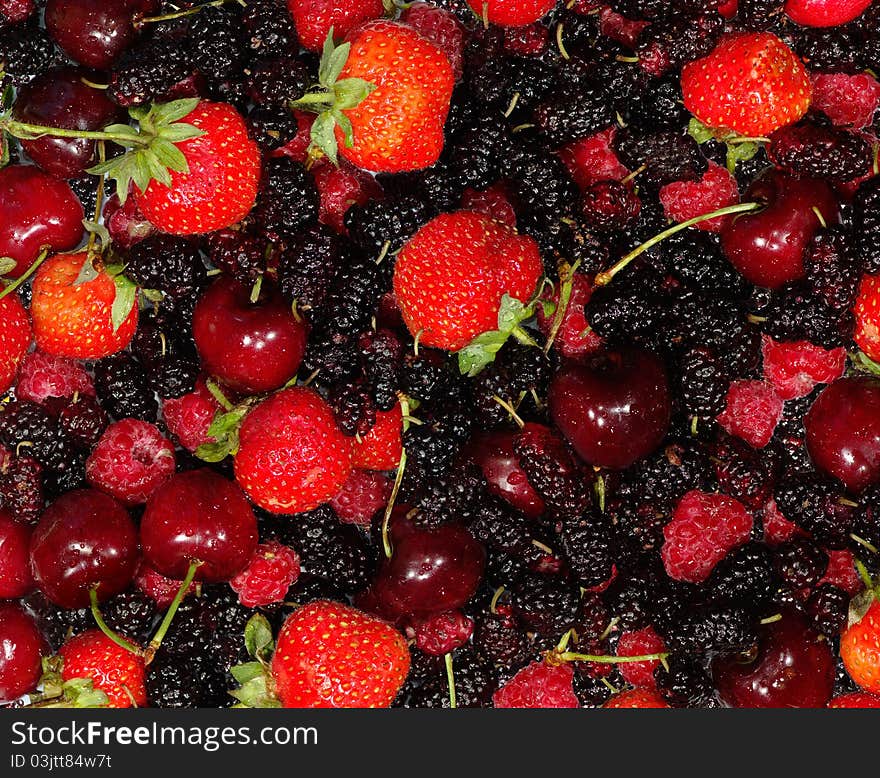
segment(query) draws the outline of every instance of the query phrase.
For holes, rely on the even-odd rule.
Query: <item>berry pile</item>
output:
[[[880,707],[880,323],[880,2],[868,0],[630,0],[232,1],[104,0],[0,0],[0,644],[0,704],[93,707]]]

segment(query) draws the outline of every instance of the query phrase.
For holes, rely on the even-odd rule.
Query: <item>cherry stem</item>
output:
[[[729,215],[753,211],[763,206],[760,202],[748,202],[725,207],[709,213],[698,216],[674,225],[643,243],[627,254],[608,270],[598,274],[595,279],[595,285],[604,286],[611,282],[616,275],[625,268],[637,257],[662,241],[678,232],[705,221]]]
[[[233,410],[234,406],[222,392],[217,384],[213,379],[206,380],[206,387],[212,396],[221,406],[224,410],[228,412]]]
[[[448,652],[444,657],[448,683],[450,708],[455,709],[457,706],[456,692],[453,665],[453,661],[452,652]]]
[[[113,642],[128,651],[140,657],[144,653],[142,649],[124,638],[110,628],[106,623],[100,611],[97,596],[97,586],[91,588],[89,593],[91,613],[99,629]]]
[[[180,11],[151,17],[145,17],[137,18],[134,22],[134,27],[138,28],[144,24],[155,23],[174,20],[196,14],[205,8],[218,7],[226,4],[230,0],[212,0],[209,2]],[[244,7],[247,4],[241,0],[234,0]]]
[[[149,664],[153,659],[163,640],[174,618],[179,607],[195,577],[198,567],[203,563],[193,560],[190,564],[187,572],[159,627],[145,650],[145,664]]]
[[[559,299],[549,335],[543,350],[545,354],[548,354],[559,332],[569,305],[573,287],[574,275],[580,263],[579,259],[573,266],[569,266],[566,262],[560,269],[560,279],[561,283]]]
[[[12,119],[7,119],[0,122],[0,131],[5,131],[17,138],[25,140],[35,140],[44,136],[87,139],[94,140],[108,140],[118,142],[122,145],[137,145],[145,147],[152,143],[152,138],[104,131],[97,131],[75,130],[20,122]]]
[[[391,495],[388,502],[383,519],[382,528],[382,538],[383,548],[386,558],[390,558],[393,551],[389,534],[389,527],[390,519],[401,485],[406,465],[407,457],[405,449],[402,449],[395,479]]]
[[[521,429],[526,425],[517,412],[517,409],[496,394],[492,398],[498,405],[504,409],[515,423]]]
[[[24,284],[36,271],[49,255],[50,248],[48,246],[43,248],[37,258],[23,275],[8,285],[0,291],[0,300]]]
[[[631,663],[649,661],[662,661],[668,658],[669,654],[668,652],[650,654],[634,656],[624,656],[592,655],[566,651],[557,655],[557,659],[568,662],[583,661],[604,664],[610,664]]]

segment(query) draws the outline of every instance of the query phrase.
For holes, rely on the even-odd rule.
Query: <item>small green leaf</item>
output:
[[[241,421],[249,410],[247,405],[239,406],[228,412],[218,411],[215,416],[208,430],[208,435],[216,440],[199,446],[195,452],[197,457],[208,462],[218,462],[224,460],[228,455],[237,453],[239,444],[238,431]]]
[[[354,144],[354,138],[353,125],[349,118],[339,111],[335,110],[332,113],[336,123],[340,128],[343,134],[345,144],[347,148],[352,148]]]
[[[264,665],[260,662],[256,661],[249,662],[237,665],[230,668],[230,673],[237,682],[242,685],[250,681],[263,675],[265,671]]]
[[[335,101],[334,108],[341,110],[346,110],[354,108],[365,100],[371,93],[377,89],[376,85],[363,79],[357,78],[347,78],[336,83],[334,87]]]
[[[95,689],[91,678],[74,678],[65,682],[62,688],[65,699],[72,708],[97,708],[109,706],[109,699],[105,692]]]
[[[318,115],[312,126],[311,131],[311,141],[317,147],[336,165],[338,165],[338,146],[335,134],[335,129],[336,123],[335,119],[330,111],[326,111]]]
[[[344,43],[338,46],[333,43],[333,29],[331,28],[325,43],[319,68],[318,77],[319,84],[329,89],[336,83],[348,59],[351,47],[351,43]]]
[[[160,128],[158,132],[158,137],[173,143],[177,143],[194,138],[203,136],[205,132],[194,125],[182,122],[178,122],[168,126]]]
[[[6,167],[10,160],[10,147],[9,138],[5,132],[0,131],[0,168]]]
[[[471,377],[476,376],[487,366],[493,362],[498,352],[503,346],[507,340],[508,334],[495,331],[491,331],[477,336],[473,341],[458,352],[458,359],[459,369],[462,374]]]
[[[751,160],[758,152],[761,146],[756,142],[745,142],[733,144],[729,143],[727,145],[726,165],[728,170],[731,174],[735,173],[735,169],[738,162]]]
[[[688,133],[698,144],[702,144],[716,137],[715,133],[711,129],[694,117],[690,121],[688,127]]]
[[[259,660],[267,658],[274,648],[274,642],[271,627],[266,617],[258,613],[251,617],[247,623],[244,634],[245,646],[249,655]]]
[[[173,143],[163,138],[157,138],[152,145],[152,149],[159,163],[168,170],[172,170],[178,172],[188,172],[189,167],[185,156],[181,150]]]
[[[503,332],[509,332],[524,320],[530,316],[532,311],[525,304],[508,294],[504,294],[501,301],[498,316],[498,329]]]
[[[111,321],[114,333],[118,330],[121,325],[126,321],[136,303],[137,297],[137,286],[123,275],[118,275],[113,278],[116,288],[114,300],[111,309]]]
[[[854,369],[860,372],[864,372],[880,376],[880,364],[871,359],[860,350],[850,354]]]
[[[88,257],[81,267],[76,279],[71,286],[76,287],[94,280],[100,275],[95,268],[90,257]]]
[[[326,37],[323,45],[318,74],[319,83],[324,83],[324,79],[327,74],[327,70],[331,58],[335,49],[334,28],[335,27],[331,26]]]
[[[255,708],[280,708],[281,704],[274,696],[269,693],[265,674],[254,678],[244,684],[238,689],[229,693],[242,703],[244,707]]]
[[[151,106],[147,104],[130,107],[128,113],[131,118],[139,123],[144,120],[146,116],[150,113]]]
[[[248,408],[240,407],[228,412],[218,412],[212,421],[207,433],[209,437],[219,438],[224,436],[237,429],[247,412]]]
[[[87,233],[96,235],[100,243],[102,254],[112,244],[112,238],[107,228],[103,224],[83,218],[82,223]]]
[[[185,98],[162,104],[154,104],[150,113],[153,122],[157,128],[177,122],[187,116],[199,105],[200,98]]]
[[[17,265],[17,261],[10,257],[4,256],[0,258],[0,276],[6,275],[15,269]]]

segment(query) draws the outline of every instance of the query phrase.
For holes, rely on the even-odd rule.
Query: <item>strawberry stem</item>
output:
[[[165,636],[181,603],[194,579],[198,568],[203,563],[199,561],[192,561],[185,576],[160,625],[144,652],[145,664],[149,664],[153,659]]]
[[[112,641],[124,649],[138,656],[143,655],[143,650],[127,640],[111,629],[106,623],[100,611],[97,596],[97,586],[91,588],[89,593],[91,613],[99,629]]]
[[[49,255],[50,247],[46,246],[41,251],[37,258],[23,275],[8,285],[0,291],[0,299],[11,293],[24,284],[36,271]]]

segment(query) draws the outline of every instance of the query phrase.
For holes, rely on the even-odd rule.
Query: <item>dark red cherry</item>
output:
[[[232,279],[223,277],[214,282],[197,303],[193,317],[193,333],[200,357],[206,370],[232,388],[245,393],[259,393],[279,388],[296,375],[304,354],[308,328],[293,315],[291,308],[275,289],[265,290],[257,304],[250,301],[250,290]]]
[[[252,557],[257,545],[257,523],[250,505],[239,487],[211,470],[204,469],[175,474],[149,497],[141,523],[140,533],[145,559],[160,573],[177,581],[186,577],[189,565],[196,560],[202,562],[196,573],[196,579],[211,582],[228,581],[243,569]]]
[[[608,353],[583,365],[572,364],[563,368],[555,377],[550,388],[549,404],[553,420],[580,456],[589,464],[610,469],[623,469],[653,451],[664,438],[670,424],[671,404],[668,383],[663,365],[659,358],[646,351],[630,349]]]
[[[111,496],[92,489],[81,489],[64,494],[45,510],[33,533],[30,552],[32,572],[37,585],[49,600],[64,608],[82,608],[89,604],[89,590],[97,586],[98,600],[104,600],[125,590],[133,579],[140,559],[136,528],[124,507]]]
[[[514,444],[518,433],[510,431],[495,431],[475,433],[464,449],[463,456],[480,468],[487,482],[490,493],[500,497],[529,518],[536,518],[544,512],[544,502],[529,482],[514,451]]]
[[[0,599],[16,599],[28,594],[36,587],[30,569],[30,560],[29,551],[32,531],[30,526],[15,521],[8,512],[0,508]]]
[[[134,39],[136,34],[133,24],[133,14],[140,9],[140,4],[129,0],[48,0],[45,13],[45,24],[50,35],[60,48],[77,63],[100,70],[109,68]]]
[[[405,534],[397,533],[391,558],[384,562],[374,582],[373,591],[380,610],[391,619],[409,616],[425,617],[460,607],[472,597],[478,586],[485,567],[485,549],[466,529],[458,525],[448,524],[432,530],[419,529]]]
[[[20,605],[13,603],[0,603],[0,703],[12,702],[25,694],[34,690],[41,675],[41,656],[49,652],[46,643],[34,620]]]
[[[732,708],[823,708],[833,695],[835,662],[828,641],[824,639],[796,611],[784,610],[781,619],[764,626],[757,650],[749,656],[717,658],[712,665],[712,672],[721,700]]]
[[[775,288],[804,277],[803,257],[805,246],[822,224],[813,208],[817,208],[826,223],[837,222],[839,217],[837,200],[832,190],[824,181],[815,179],[798,179],[774,169],[755,181],[748,189],[744,200],[766,203],[766,207],[759,211],[743,214],[729,221],[722,232],[722,247],[729,261],[748,281],[759,286]]]
[[[55,251],[62,251],[76,247],[82,237],[84,212],[81,203],[66,182],[50,175],[31,165],[13,165],[0,169],[0,257],[10,257],[18,263],[8,276],[17,277],[26,271],[38,256],[42,247],[48,245]]]
[[[816,467],[843,482],[850,491],[857,492],[874,483],[880,482],[880,379],[868,375],[840,379],[822,391],[805,417],[806,442],[808,451]]]
[[[120,110],[106,95],[104,91],[87,85],[84,81],[85,71],[74,68],[62,68],[50,71],[36,78],[19,91],[14,107],[14,118],[26,123],[89,131],[101,129],[115,120]],[[47,172],[61,178],[72,178],[84,172],[94,160],[96,142],[89,139],[48,137],[21,142],[31,160]]]

